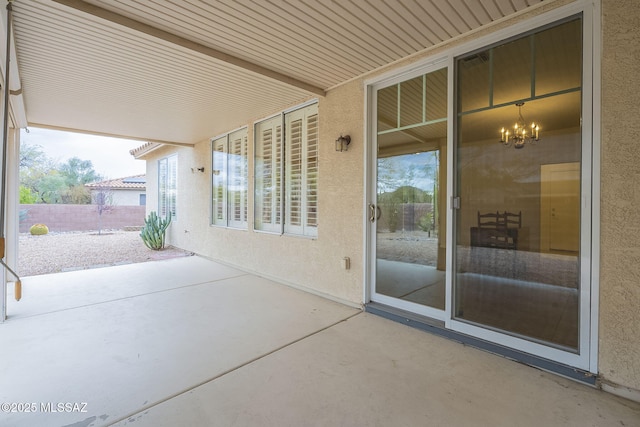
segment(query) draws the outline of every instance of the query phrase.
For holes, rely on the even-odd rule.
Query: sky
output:
[[[29,127],[29,134],[23,129],[21,133],[21,144],[27,143],[31,145],[40,145],[47,156],[61,163],[65,163],[69,158],[78,157],[82,160],[90,160],[96,172],[107,179],[115,179],[145,173],[145,161],[134,159],[129,150],[139,147],[145,142],[106,137]]]

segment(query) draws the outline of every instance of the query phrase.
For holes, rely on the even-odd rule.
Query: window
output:
[[[282,116],[281,115],[257,124],[255,130],[255,173],[254,226],[256,230],[275,232],[282,232],[281,210],[282,206],[282,157],[283,153],[282,134]]]
[[[284,114],[284,139],[283,135],[283,115],[256,124],[255,133],[255,205],[254,226],[256,230],[317,237],[318,215],[318,194],[318,112],[317,103],[309,106]]]
[[[212,217],[211,224],[235,228],[247,228],[247,222],[248,167],[247,162],[247,130],[246,128],[212,140]]]
[[[285,115],[286,137],[286,154],[285,158],[286,168],[286,189],[285,232],[293,234],[312,236],[317,236],[317,200],[318,178],[318,123],[317,104]]]
[[[176,210],[177,200],[177,154],[158,160],[158,187],[159,191],[158,200],[158,213],[161,218],[165,218],[170,214],[173,220],[176,218],[177,208]]]

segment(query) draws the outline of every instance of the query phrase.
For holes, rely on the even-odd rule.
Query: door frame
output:
[[[364,210],[367,214],[364,221],[365,233],[365,249],[364,253],[365,259],[365,272],[364,297],[365,303],[373,301],[396,308],[414,313],[444,322],[446,317],[446,311],[384,295],[375,292],[376,274],[376,235],[377,219],[372,223],[369,218],[370,203],[377,207],[377,149],[373,149],[377,144],[377,102],[376,91],[428,73],[448,68],[448,57],[439,57],[410,68],[400,73],[395,73],[366,85],[365,97],[366,111],[367,142],[365,160],[365,191]],[[446,289],[445,294],[445,304],[449,298]]]
[[[551,185],[545,182],[545,178],[549,178],[549,174],[553,172],[565,172],[569,171],[574,172],[579,176],[580,172],[580,162],[564,162],[560,163],[540,164],[541,188],[540,231],[541,229],[540,242],[540,251],[547,253],[554,253],[558,251],[567,251],[574,252],[574,250],[566,249],[561,250],[552,248],[552,234],[551,230],[552,222],[549,218],[550,210],[553,209],[550,199],[551,196],[546,191]],[[580,181],[578,178],[578,186]],[[580,232],[578,227],[578,233]]]
[[[600,71],[600,22],[601,10],[599,0],[577,0],[572,3],[520,22],[512,26],[448,49],[436,57],[429,57],[365,81],[365,136],[367,143],[365,147],[365,191],[363,203],[364,251],[364,267],[363,300],[365,304],[381,298],[374,293],[375,275],[375,224],[368,221],[369,203],[375,203],[376,189],[376,113],[377,109],[375,91],[382,87],[397,83],[442,67],[448,67],[448,108],[447,163],[446,296],[444,318],[445,329],[485,340],[594,373],[598,372],[599,259],[600,207]],[[583,21],[583,59],[581,207],[580,278],[581,288],[579,299],[579,354],[572,353],[459,321],[453,318],[452,295],[455,266],[454,214],[451,197],[454,193],[455,121],[454,88],[455,83],[454,64],[456,57],[580,13]]]

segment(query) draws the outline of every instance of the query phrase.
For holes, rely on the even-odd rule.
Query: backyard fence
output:
[[[44,204],[20,204],[20,233],[28,232],[32,225],[38,223],[44,224],[52,231],[56,232],[104,230],[111,229],[123,229],[127,227],[134,227],[143,226],[146,213],[145,206],[111,206],[108,210],[103,212],[101,219],[98,213],[98,205]]]

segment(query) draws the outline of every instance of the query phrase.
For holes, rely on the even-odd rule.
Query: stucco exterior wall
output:
[[[113,190],[113,204],[116,206],[140,206],[140,195],[144,194],[146,191],[136,190]]]
[[[601,174],[601,245],[599,365],[603,380],[635,389],[640,391],[640,145],[640,122],[637,117],[640,106],[640,57],[640,13],[637,0],[603,0],[602,6],[602,92],[601,121],[602,125]]]
[[[170,227],[167,239],[168,243],[242,268],[296,286],[357,306],[362,303],[363,251],[363,160],[364,156],[363,125],[364,97],[362,82],[354,82],[328,94],[324,99],[319,100],[320,169],[319,178],[319,218],[318,237],[313,239],[295,236],[277,235],[253,231],[253,196],[249,197],[249,230],[229,229],[210,225],[210,180],[211,174],[210,141],[202,141],[193,148],[166,147],[155,151],[147,157],[147,177],[157,177],[157,159],[173,153],[178,153],[178,200],[177,217]],[[147,186],[147,211],[157,209],[157,179],[149,179]],[[253,194],[253,122],[247,124],[249,131],[249,195]],[[340,134],[352,136],[352,142],[347,152],[335,152],[334,141]],[[350,270],[342,269],[343,257],[350,257]],[[191,170],[205,166],[205,173]]]
[[[144,190],[132,189],[114,189],[110,191],[112,195],[112,206],[140,206],[140,196],[146,193]],[[94,197],[95,191],[92,191],[92,197]],[[95,200],[92,199],[94,204],[95,204]]]
[[[332,90],[319,103],[320,135],[319,228],[317,240],[253,232],[253,196],[249,197],[249,230],[234,230],[210,226],[210,146],[206,140],[191,148],[164,147],[147,155],[147,211],[157,209],[157,158],[178,152],[178,218],[171,226],[168,238],[170,244],[355,305],[363,303],[365,268],[364,264],[365,195],[365,119],[364,80],[435,55],[448,48],[571,2],[571,0],[549,1],[528,14],[498,24],[482,32],[412,57]],[[640,262],[640,211],[637,207],[640,201],[640,123],[633,115],[640,104],[640,97],[635,89],[640,81],[640,17],[636,0],[602,0],[602,103],[599,109],[602,115],[601,156],[601,252],[600,277],[595,279],[595,285],[599,285],[599,370],[603,381],[640,391]],[[249,131],[249,195],[253,194],[253,122],[247,123]],[[333,142],[341,134],[351,134],[352,142],[347,153],[334,152]],[[351,270],[341,269],[342,257],[351,257]],[[190,169],[202,166],[206,167],[205,174]]]

